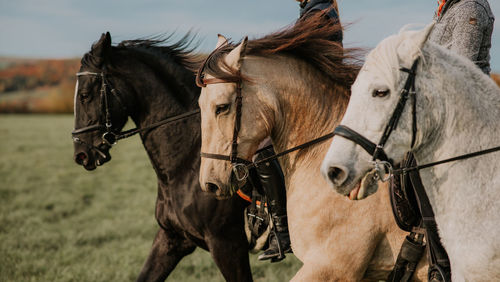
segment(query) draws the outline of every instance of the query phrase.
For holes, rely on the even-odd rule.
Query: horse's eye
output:
[[[222,105],[217,105],[216,108],[215,114],[218,115],[222,113],[224,113],[228,111],[230,107],[230,104],[220,104]]]
[[[374,90],[372,94],[372,97],[383,97],[387,96],[390,92],[391,91],[387,89],[385,90]]]
[[[86,91],[81,91],[78,93],[81,101],[83,101],[87,100],[90,96],[88,92]]]

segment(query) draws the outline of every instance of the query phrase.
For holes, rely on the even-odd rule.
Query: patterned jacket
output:
[[[329,19],[339,23],[339,18],[338,13],[333,5],[331,0],[304,0],[300,5],[301,9],[300,10],[300,17],[301,19],[309,16],[315,13],[322,11],[327,11],[326,15]],[[333,36],[330,40],[335,41],[342,43],[343,37],[342,31]]]
[[[436,24],[428,39],[462,55],[473,61],[486,74],[490,74],[490,58],[491,38],[493,30],[494,20],[494,16],[487,0],[448,0],[443,8],[440,16],[435,15]]]

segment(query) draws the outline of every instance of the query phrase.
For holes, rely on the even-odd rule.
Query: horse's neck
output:
[[[282,68],[273,71],[274,75],[279,76],[280,88],[277,93],[278,108],[280,112],[276,114],[276,123],[272,135],[273,142],[277,151],[282,151],[302,144],[332,132],[341,119],[347,105],[349,92],[348,88],[335,85],[315,69],[300,61],[291,61],[298,66],[291,67],[287,64],[277,64],[277,68]],[[323,153],[327,148],[329,141],[314,145],[309,148],[303,149],[282,158],[282,164],[285,171],[292,174],[296,167],[311,169],[314,173],[318,173]],[[302,167],[301,163],[308,163]]]
[[[417,111],[429,112],[421,117],[424,133],[422,140],[423,145],[420,153],[426,161],[438,157],[447,157],[487,148],[498,143],[497,138],[500,125],[498,121],[500,117],[500,91],[491,79],[475,69],[471,70],[462,64],[455,58],[451,56],[442,60],[429,60],[428,69],[419,73],[423,76],[422,81],[429,81],[420,86],[423,95],[428,97],[420,99],[425,101]],[[448,56],[447,52],[439,56]],[[468,78],[459,78],[464,75]],[[452,72],[457,69],[457,73]]]
[[[138,96],[138,102],[132,118],[137,127],[142,128],[170,117],[183,113],[196,107],[196,98],[199,94],[194,82],[193,74],[188,70],[180,66],[175,66],[166,71],[168,76],[161,79],[162,75],[156,74],[154,70],[147,67],[140,77],[131,82]],[[188,177],[185,173],[193,171],[186,166],[191,165],[194,170],[199,166],[200,128],[199,118],[195,116],[179,121],[163,125],[141,134],[142,141],[160,181],[165,184],[174,180]],[[182,106],[173,96],[175,91],[175,95],[179,95],[193,101],[189,107]]]
[[[429,60],[429,67],[421,73],[422,77],[417,96],[421,94],[427,96],[419,98],[422,103],[416,111],[428,112],[418,116],[418,124],[424,133],[415,153],[417,160],[422,164],[457,156],[489,148],[500,145],[497,135],[500,130],[500,91],[493,81],[479,71],[471,70],[452,57],[446,58],[447,54],[443,53],[440,60]],[[495,173],[487,177],[476,177],[485,173],[493,168],[500,169],[499,163],[490,159],[498,156],[491,155],[483,157],[469,159],[438,166],[422,171],[422,178],[427,187],[431,187],[430,200],[446,201],[442,197],[446,198],[461,194],[458,190],[473,188],[477,192],[490,186],[487,182],[495,181]],[[466,176],[463,180],[456,179]]]
[[[199,95],[199,91],[194,82],[194,77],[192,72],[172,61],[172,66],[163,68],[163,72],[160,73],[152,67],[144,66],[144,70],[136,79],[131,82],[137,95],[138,105],[133,105],[137,109],[131,117],[138,126],[143,127],[164,119],[184,112],[195,108],[197,99]],[[184,106],[178,101],[181,98],[185,101],[190,101],[189,106]],[[180,98],[176,99],[174,95]]]

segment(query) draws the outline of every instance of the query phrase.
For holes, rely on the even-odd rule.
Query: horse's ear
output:
[[[103,33],[100,38],[99,41],[93,44],[91,50],[91,54],[101,63],[111,50],[111,37],[109,32],[104,33],[106,34]]]
[[[216,48],[217,49],[222,46],[226,44],[227,44],[228,40],[223,35],[219,34],[218,35],[218,39],[217,43]]]
[[[238,70],[241,68],[241,64],[242,58],[243,58],[245,53],[248,40],[248,37],[245,37],[240,44],[229,53],[226,58],[226,63],[227,61],[228,65]]]
[[[406,37],[400,45],[397,50],[398,57],[403,61],[411,64],[416,58],[420,56],[422,49],[427,41],[430,34],[433,29],[435,22],[433,22],[426,26],[423,30],[417,31],[407,31],[400,35]],[[408,62],[405,61],[408,60]]]

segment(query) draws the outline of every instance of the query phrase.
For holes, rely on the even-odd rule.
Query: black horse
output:
[[[183,257],[191,253],[198,247],[208,250],[227,281],[252,281],[248,253],[249,245],[244,230],[244,210],[248,203],[238,197],[220,201],[200,189],[198,177],[200,162],[200,117],[196,113],[199,90],[195,85],[193,71],[197,66],[197,58],[188,48],[189,36],[170,46],[162,46],[163,40],[136,40],[126,41],[112,47],[110,33],[105,33],[82,58],[75,98],[74,160],[88,170],[92,170],[110,160],[109,148],[118,140],[138,132],[158,177],[158,193],[156,205],[156,218],[160,227],[154,240],[151,252],[137,280],[142,281],[163,281]],[[122,130],[129,116],[140,130],[123,134]]]

